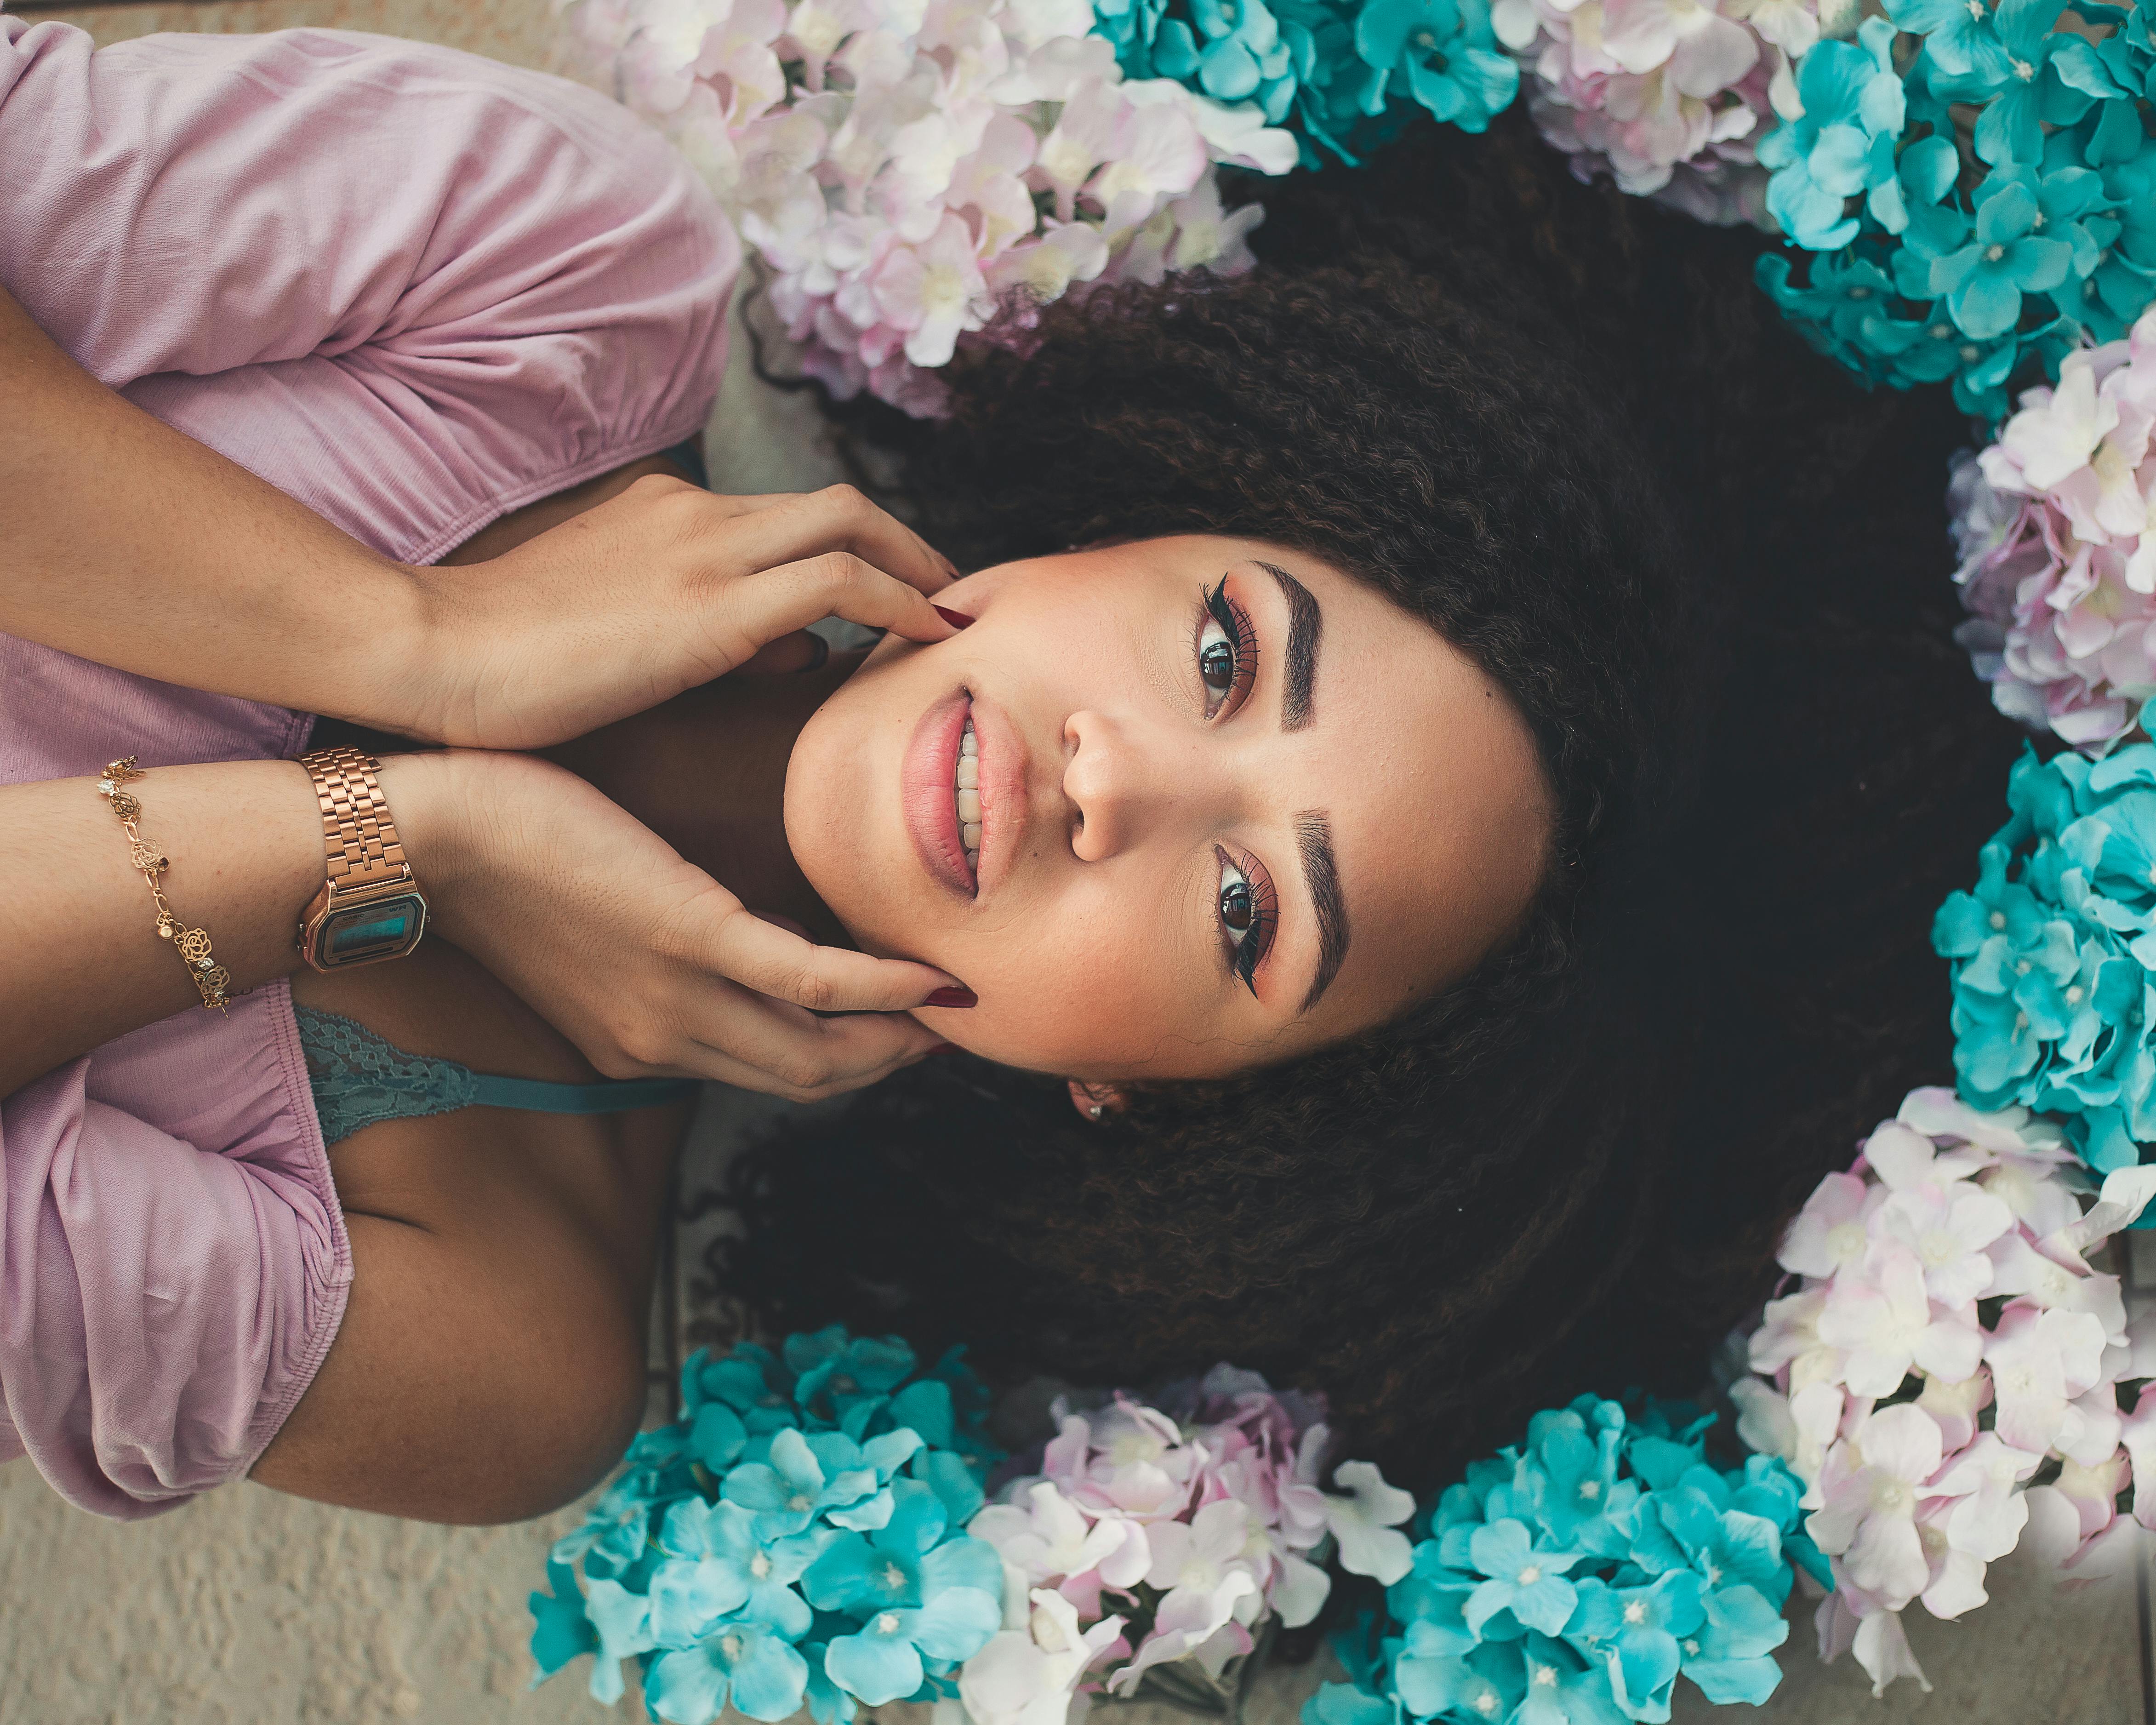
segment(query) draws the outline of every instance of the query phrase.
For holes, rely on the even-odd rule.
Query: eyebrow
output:
[[[1289,607],[1289,624],[1281,722],[1283,732],[1294,732],[1309,726],[1313,717],[1312,691],[1322,626],[1322,610],[1307,588],[1285,569],[1260,559],[1256,562],[1277,583]]]
[[[1327,817],[1322,811],[1307,810],[1295,817],[1297,848],[1307,888],[1314,906],[1319,933],[1320,957],[1314,980],[1298,1011],[1307,1012],[1322,996],[1340,969],[1350,944],[1350,929]]]

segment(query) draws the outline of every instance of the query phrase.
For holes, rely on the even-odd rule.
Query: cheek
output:
[[[1184,985],[1162,974],[1156,932],[1138,918],[1113,914],[1103,906],[1091,914],[1075,910],[1029,915],[1007,927],[948,936],[939,952],[921,954],[963,978],[981,999],[975,1009],[921,1015],[937,1032],[972,1052],[1003,1063],[1061,1076],[1102,1076],[1135,1070],[1185,1017]]]

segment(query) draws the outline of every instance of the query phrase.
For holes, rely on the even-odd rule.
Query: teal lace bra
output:
[[[692,1096],[700,1087],[693,1081],[670,1080],[612,1081],[578,1086],[480,1074],[456,1061],[412,1055],[352,1019],[295,1004],[295,1014],[326,1145],[333,1145],[366,1126],[385,1120],[436,1115],[475,1106],[568,1114],[608,1113],[654,1106]]]

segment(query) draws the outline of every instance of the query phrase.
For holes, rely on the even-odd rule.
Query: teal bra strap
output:
[[[700,1087],[695,1081],[670,1080],[605,1081],[588,1085],[572,1085],[473,1073],[471,1105],[557,1113],[585,1115],[626,1111],[665,1103],[694,1096]]]
[[[571,1085],[480,1074],[458,1062],[410,1055],[352,1019],[295,1004],[295,1015],[326,1144],[335,1144],[366,1126],[384,1120],[430,1116],[475,1106],[584,1115],[636,1109],[694,1096],[700,1086],[691,1081],[626,1081]]]

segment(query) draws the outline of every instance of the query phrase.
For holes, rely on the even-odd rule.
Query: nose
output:
[[[1072,809],[1072,849],[1082,861],[1101,861],[1143,843],[1172,809],[1192,814],[1203,781],[1175,741],[1123,718],[1091,709],[1072,712],[1063,725],[1065,761],[1061,788]]]

